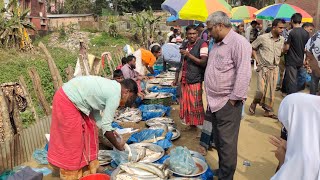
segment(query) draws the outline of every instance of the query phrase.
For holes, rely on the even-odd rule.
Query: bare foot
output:
[[[207,155],[207,151],[206,148],[200,145],[199,146],[198,151],[201,155],[206,156]]]

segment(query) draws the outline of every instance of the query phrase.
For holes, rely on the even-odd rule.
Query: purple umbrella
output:
[[[163,4],[162,2],[161,8],[166,11],[170,12],[172,15],[177,16],[178,14],[178,13],[186,3],[189,0],[166,0]]]

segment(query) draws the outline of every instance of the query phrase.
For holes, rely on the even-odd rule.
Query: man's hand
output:
[[[272,151],[273,152],[274,152],[276,157],[278,160],[280,164],[280,166],[284,163],[286,150],[287,143],[288,142],[283,139],[278,137],[272,136],[271,138],[270,136],[269,142],[274,145],[277,149]]]
[[[177,86],[177,81],[175,79],[172,83],[172,86]]]
[[[183,56],[188,57],[190,56],[190,53],[186,50],[181,49],[180,52]]]

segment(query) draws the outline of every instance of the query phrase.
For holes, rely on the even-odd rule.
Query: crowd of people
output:
[[[281,19],[276,19],[266,27],[256,21],[252,21],[246,29],[244,23],[234,27],[226,13],[218,11],[210,15],[205,23],[185,27],[185,39],[180,28],[171,28],[166,38],[157,38],[160,43],[150,42],[149,50],[141,48],[133,52],[127,52],[127,56],[122,59],[122,63],[114,72],[114,81],[92,76],[75,78],[64,85],[53,97],[51,135],[48,157],[49,163],[60,169],[61,176],[81,177],[85,173],[84,166],[89,167],[89,172],[95,172],[98,166],[96,160],[96,140],[97,134],[94,123],[102,130],[102,134],[119,150],[123,150],[124,142],[116,140],[118,136],[111,126],[114,114],[118,106],[131,106],[138,97],[144,98],[146,87],[147,73],[155,74],[153,67],[159,58],[163,60],[164,70],[168,70],[166,66],[176,67],[176,77],[173,83],[180,90],[179,97],[181,123],[187,126],[186,130],[194,128],[201,128],[199,151],[204,155],[211,148],[216,148],[219,158],[219,169],[214,172],[220,180],[228,180],[233,179],[237,163],[237,147],[240,124],[252,74],[252,60],[255,64],[254,71],[257,77],[257,86],[254,98],[249,108],[249,112],[254,116],[257,105],[261,106],[265,111],[263,116],[279,120],[283,125],[281,137],[271,137],[270,142],[276,146],[275,154],[279,162],[279,167],[273,179],[320,179],[319,120],[320,114],[319,110],[320,100],[317,96],[320,72],[320,32],[313,35],[314,27],[313,23],[306,23],[302,25],[302,17],[300,13],[293,14],[290,24]],[[277,116],[274,110],[275,91],[280,90],[286,98],[282,102]],[[297,93],[306,87],[306,76],[311,74],[310,95]],[[206,99],[208,104],[205,111],[202,96],[205,89]],[[91,139],[80,138],[84,133],[90,135]],[[89,151],[83,152],[82,146],[88,147]]]

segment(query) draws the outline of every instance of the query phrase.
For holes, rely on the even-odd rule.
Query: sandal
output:
[[[249,108],[249,112],[252,114],[250,115],[254,115],[256,110],[256,105],[258,104],[251,103],[250,107]]]

